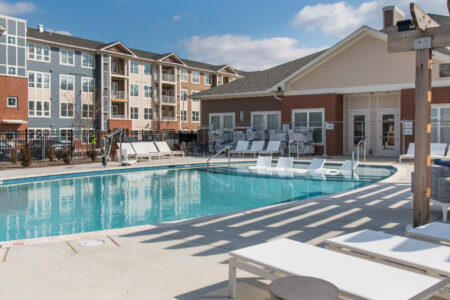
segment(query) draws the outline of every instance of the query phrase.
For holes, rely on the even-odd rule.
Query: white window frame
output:
[[[46,73],[33,71],[28,71],[28,87],[31,88],[46,89],[50,89],[51,83],[51,77],[50,73]],[[37,87],[37,79],[39,73],[41,77],[41,87]],[[45,81],[44,77],[47,76],[48,78],[48,87],[45,87]],[[32,82],[29,80],[31,72],[33,75],[34,79]],[[33,84],[33,86],[30,86],[30,84]]]
[[[153,87],[150,85],[144,85],[144,98],[149,99],[153,98]]]
[[[210,113],[209,116],[209,126],[208,126],[211,130],[211,120],[213,116],[219,116],[220,118],[220,126],[219,130],[223,131],[224,129],[224,122],[223,120],[225,116],[232,116],[233,120],[233,126],[232,130],[234,130],[236,128],[235,119],[235,113],[233,112],[227,112],[223,113]]]
[[[135,106],[131,106],[130,109],[130,119],[133,120],[138,120],[139,118],[139,107]],[[134,113],[132,112],[135,108],[136,109],[137,116],[135,119],[133,116]]]
[[[135,83],[130,83],[129,88],[130,97],[139,97],[139,84]],[[136,86],[136,93],[137,93],[136,95],[132,94],[133,91],[132,86]]]
[[[75,51],[70,49],[62,48],[60,48],[59,52],[60,64],[63,65],[71,66],[75,66]],[[65,51],[66,51],[67,55],[67,61],[65,64],[62,60],[63,57],[62,52]],[[71,51],[72,55],[73,63],[69,63],[69,57],[68,55]]]
[[[152,120],[153,118],[153,108],[151,107],[145,107],[144,110],[144,120]],[[148,118],[145,117],[148,116]]]
[[[81,91],[84,93],[93,93],[95,89],[95,82],[94,78],[88,77],[82,77],[81,80]],[[88,91],[84,91],[84,81],[87,81],[85,80],[92,82],[92,90],[90,90],[91,85],[88,82]]]
[[[28,116],[32,118],[50,118],[51,116],[51,101],[47,100],[37,100],[29,99],[27,104],[28,104],[27,108],[28,112]],[[36,109],[37,105],[35,104],[40,101],[42,109],[42,114],[41,116],[37,116],[36,113],[37,110]],[[29,106],[29,102],[33,102],[34,104],[34,111],[33,109],[34,115],[31,115],[30,112]],[[45,108],[45,103],[48,103],[48,108],[49,108],[48,112],[48,116],[45,116],[45,111],[44,106]]]
[[[263,115],[264,120],[263,121],[264,126],[264,130],[268,130],[268,123],[267,118],[269,114],[276,114],[279,116],[280,126],[276,129],[280,129],[281,127],[281,111],[252,111],[251,114],[251,127],[254,128],[255,128],[253,117],[255,115]]]
[[[442,108],[446,108],[450,109],[450,104],[448,103],[444,103],[440,104],[433,104],[431,105],[431,109],[438,109],[437,122],[436,126],[431,126],[431,128],[436,127],[437,129],[437,136],[438,140],[435,142],[439,143],[443,143],[446,141],[441,141],[441,126],[442,128],[440,116],[440,111]],[[448,151],[450,151],[449,149]]]
[[[199,123],[200,121],[200,111],[198,110],[192,110],[191,113],[191,122],[195,123]],[[198,119],[196,121],[194,117],[195,113],[197,113],[197,115]],[[234,122],[233,123],[233,131],[234,129]],[[234,121],[234,119],[232,120]]]
[[[181,68],[180,71],[180,78],[181,82],[188,82],[188,70],[186,69]],[[185,79],[183,75],[185,74],[185,76],[186,74]]]
[[[44,135],[49,136],[51,131],[50,128],[29,128],[28,131],[28,135],[30,140],[35,140],[42,137]],[[41,134],[38,138],[36,135],[38,130],[39,132],[40,130]],[[34,137],[31,137],[32,136]]]
[[[187,114],[187,110],[181,110],[180,113],[180,121],[182,122],[186,122],[188,121]]]
[[[73,128],[60,128],[56,131],[58,132],[58,137],[63,141],[68,142],[70,141],[68,132],[71,132],[72,140],[75,141],[75,132]],[[65,132],[66,138],[64,141],[63,137],[62,132]]]
[[[71,75],[60,74],[59,78],[60,80],[59,85],[59,89],[63,91],[65,91],[74,92],[75,90],[75,77]],[[69,90],[71,89],[63,89],[61,86],[63,76],[64,77],[66,77],[66,81],[69,77],[73,79],[73,89]],[[67,82],[67,87],[69,86]]]
[[[144,63],[144,76],[152,76],[153,66],[152,64],[148,63]],[[146,71],[146,66],[149,66],[150,68],[150,72],[148,75]]]
[[[200,72],[196,71],[191,71],[191,83],[198,84],[200,84]],[[194,74],[198,75],[198,77],[196,76],[194,76]],[[199,80],[194,80],[194,78],[196,78]]]
[[[94,114],[94,104],[84,103],[82,103],[81,106],[81,117],[84,119],[93,119],[95,117]],[[85,118],[84,113],[84,107],[86,106],[88,107],[87,112],[88,115]],[[92,110],[91,108],[92,106]],[[91,115],[92,113],[92,117]]]
[[[51,61],[51,50],[50,46],[46,46],[34,43],[27,43],[27,59],[30,60],[43,62],[50,63]],[[37,56],[36,51],[37,47],[36,46],[42,47],[41,48],[41,55],[42,59],[37,59]],[[33,45],[33,53],[30,53],[30,48],[29,50],[30,44]],[[48,49],[48,55],[44,55],[44,48]],[[33,55],[33,58],[30,58],[30,55]],[[45,57],[48,57],[48,60],[45,60]]]
[[[95,55],[87,52],[82,52],[81,55],[81,67],[83,68],[90,69],[94,69],[95,67]],[[88,66],[84,66],[84,55],[90,55],[92,58],[92,66],[86,65]],[[89,59],[88,62],[89,64]]]
[[[7,96],[6,99],[6,107],[9,108],[18,108],[18,97],[16,96]],[[10,105],[9,102],[10,99],[14,99],[15,104],[14,105]]]
[[[59,112],[60,118],[67,119],[69,119],[74,118],[75,112],[75,104],[71,102],[67,102],[62,101],[59,105]],[[69,105],[72,105],[72,112],[73,112],[72,116],[62,116],[62,104],[67,104],[67,114],[69,111]]]
[[[212,85],[212,75],[207,73],[204,73],[204,84],[207,85]],[[208,78],[210,79],[208,83],[207,81],[207,77]]]
[[[180,97],[182,101],[187,101],[188,99],[188,89],[181,89],[180,92]],[[185,97],[183,97],[183,93],[185,93]]]
[[[292,129],[296,129],[295,124],[295,113],[299,113],[304,112],[308,113],[307,116],[307,125],[306,129],[309,129],[310,120],[309,113],[312,112],[321,112],[322,114],[322,125],[325,121],[325,109],[323,108],[313,108],[309,109],[295,109],[291,110],[291,127]],[[325,136],[326,132],[324,126],[322,126],[322,142],[320,143],[314,143],[317,145],[323,145],[324,139],[326,138]]]
[[[191,101],[196,103],[199,102],[200,102],[200,100],[195,98],[191,98]],[[192,95],[199,92],[198,90],[192,90],[191,92],[191,96]]]
[[[130,74],[139,74],[139,63],[138,61],[130,60],[129,69]],[[134,72],[135,71],[137,72]]]

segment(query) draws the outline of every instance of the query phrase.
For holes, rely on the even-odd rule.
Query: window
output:
[[[16,43],[16,38],[12,36],[9,36],[8,39],[8,44],[13,45],[17,44]]]
[[[196,84],[200,83],[200,73],[195,71],[192,71],[191,74],[191,82],[194,83],[198,83]]]
[[[82,117],[85,118],[93,118],[94,116],[94,105],[88,104],[83,104],[82,107]]]
[[[192,111],[192,122],[199,122],[199,111]],[[227,124],[227,128],[229,128],[229,124]],[[227,121],[229,121],[228,119]]]
[[[73,129],[61,129],[60,132],[60,137],[62,141],[67,141],[65,142],[72,141],[73,141]]]
[[[13,108],[17,108],[18,104],[18,98],[16,97],[7,97],[7,107]]]
[[[83,52],[82,53],[82,67],[87,68],[94,68],[94,55],[89,53]]]
[[[183,101],[187,101],[188,92],[189,91],[185,89],[181,89],[181,100]]]
[[[31,117],[50,117],[50,103],[49,101],[29,100],[28,105],[28,115]]]
[[[92,78],[82,78],[82,91],[85,92],[90,92],[90,93],[94,92],[94,79]]]
[[[443,104],[441,105],[432,105],[431,112],[431,143],[450,143],[450,104]]]
[[[235,114],[233,113],[213,113],[209,115],[210,119],[210,130],[213,131],[223,130],[224,131],[233,131],[234,129],[234,122]]]
[[[199,92],[200,91],[192,90],[191,95],[195,95],[194,94]],[[199,102],[199,99],[194,99],[193,97],[192,102]]]
[[[188,82],[188,71],[185,69],[181,69],[180,71],[181,77],[181,81],[184,82]]]
[[[131,119],[138,119],[138,107],[131,107],[130,110],[130,115]]]
[[[149,76],[153,75],[152,74],[152,65],[147,63],[145,63],[144,66],[144,75]]]
[[[212,83],[212,75],[210,74],[206,74],[205,72],[204,77],[204,84],[207,85],[211,85]]]
[[[130,61],[130,73],[133,74],[137,74],[139,73],[138,66],[139,68],[139,63],[135,61]]]
[[[138,84],[130,84],[130,96],[138,97],[139,93],[138,91],[139,87]]]
[[[60,88],[61,90],[72,91],[74,90],[74,78],[73,76],[61,75],[60,76]]]
[[[281,114],[279,111],[270,111],[268,112],[253,112],[251,113],[252,119],[252,128],[255,128],[259,130],[273,130],[280,129],[281,124],[280,120]]]
[[[181,110],[181,120],[182,122],[186,122],[187,120],[187,111],[185,110]]]
[[[144,119],[147,120],[152,120],[153,116],[153,109],[151,108],[144,108]]]
[[[293,123],[292,127],[295,129],[307,129],[313,131],[313,138],[314,142],[319,144],[323,142],[322,138],[324,133],[323,127],[324,117],[324,109],[312,109],[310,110],[292,110],[292,117]]]
[[[43,46],[31,43],[28,43],[28,59],[33,60],[46,62],[50,62],[50,48],[47,46]]]
[[[61,103],[60,106],[60,116],[63,117],[73,117],[74,115],[73,103]]]
[[[147,98],[152,98],[153,91],[152,86],[144,86],[144,97]]]
[[[16,75],[16,68],[14,67],[8,67],[8,75]]]
[[[74,65],[74,50],[60,49],[60,64],[67,65]]]
[[[49,80],[50,82],[50,74],[46,73],[34,72],[30,71],[29,73],[28,71],[28,81],[29,87],[36,88],[40,88],[49,89],[50,85]]]

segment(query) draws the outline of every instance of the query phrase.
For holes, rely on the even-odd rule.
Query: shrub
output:
[[[21,165],[24,167],[28,167],[30,166],[32,162],[32,158],[30,150],[28,146],[26,145],[24,145],[21,150],[20,153],[20,157]]]
[[[111,147],[110,156],[112,161],[115,161],[116,160],[117,150],[118,148],[116,144],[113,144]]]
[[[68,150],[64,150],[66,151],[63,151],[63,161],[67,164],[71,164],[72,156],[71,158],[72,151]]]
[[[90,148],[92,149],[87,150],[86,155],[87,153],[88,158],[89,156],[94,163],[96,160],[97,154],[94,147]]]
[[[11,163],[15,165],[16,163],[17,165],[17,149],[13,148],[11,148],[10,151],[10,159]]]
[[[59,160],[63,159],[64,155],[64,150],[60,150],[62,149],[56,151],[56,158]]]
[[[47,155],[47,156],[50,161],[54,161],[55,159],[55,151],[54,147],[50,146],[49,148],[48,146]]]

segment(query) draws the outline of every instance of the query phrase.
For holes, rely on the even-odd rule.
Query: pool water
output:
[[[345,178],[339,175],[314,178],[309,175],[286,175],[251,172],[243,165],[223,167],[176,169],[167,169],[127,172],[49,180],[34,181],[23,183],[0,185],[0,241],[4,241],[61,235],[156,223],[244,210],[328,194],[336,193],[374,183],[393,174],[394,168],[365,167],[358,170],[359,176],[353,178]]]

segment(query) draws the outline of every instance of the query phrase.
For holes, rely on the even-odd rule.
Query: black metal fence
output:
[[[103,152],[104,138],[110,132],[106,131],[86,130],[60,130],[56,131],[33,129],[22,131],[0,131],[0,161],[10,161],[16,157],[19,161],[21,152],[26,146],[29,150],[33,160],[47,160],[53,152],[56,158],[62,151],[70,151],[71,158],[81,158],[89,156],[89,152],[94,150],[99,155]],[[194,147],[197,139],[197,132],[193,131],[125,131],[122,136],[122,142],[159,141],[167,141],[170,146],[175,150],[181,149],[190,151],[189,147]],[[113,143],[119,143],[119,136],[114,136]]]

